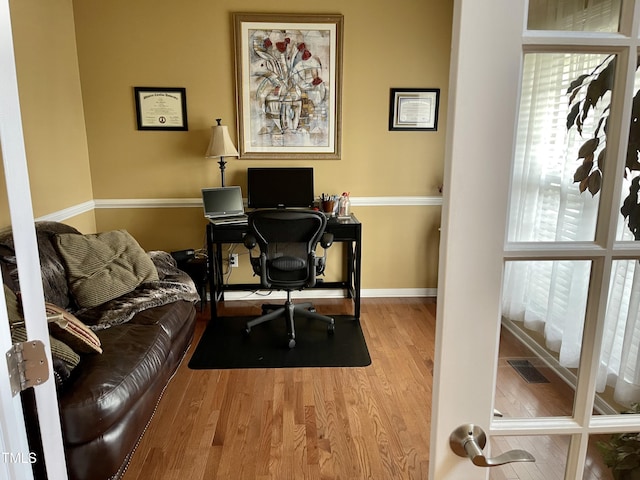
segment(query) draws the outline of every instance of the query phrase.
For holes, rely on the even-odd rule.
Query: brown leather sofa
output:
[[[102,353],[81,354],[79,364],[69,373],[54,360],[64,444],[70,480],[89,480],[118,479],[124,474],[131,456],[151,419],[164,390],[181,362],[193,338],[196,312],[194,306],[199,297],[193,283],[187,275],[177,269],[170,255],[157,252],[153,260],[158,268],[159,282],[143,285],[120,298],[88,310],[77,308],[66,282],[65,266],[56,249],[54,238],[59,233],[80,233],[71,227],[57,222],[36,222],[45,300],[66,309],[91,328],[100,340]],[[0,232],[0,260],[5,284],[18,293],[19,287],[10,229]],[[35,429],[33,394],[26,393],[23,398],[28,424]],[[34,466],[35,478],[45,478],[43,467],[39,460]],[[36,434],[31,449],[38,451]],[[106,313],[109,321],[100,324]]]

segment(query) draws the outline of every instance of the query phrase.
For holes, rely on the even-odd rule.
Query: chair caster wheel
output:
[[[290,349],[294,348],[296,344],[295,339],[291,338],[288,343],[288,348]]]
[[[328,334],[333,335],[335,331],[335,325],[333,324],[329,324],[327,328]]]
[[[249,336],[251,332],[251,328],[250,327],[246,327],[243,332],[245,337],[248,337]]]

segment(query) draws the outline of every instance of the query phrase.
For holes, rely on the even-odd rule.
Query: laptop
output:
[[[207,219],[215,224],[246,223],[248,218],[244,211],[244,205],[240,186],[231,186],[229,187],[205,188],[202,191],[204,214]]]

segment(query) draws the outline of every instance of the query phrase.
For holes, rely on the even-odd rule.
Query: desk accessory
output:
[[[349,192],[343,192],[343,193],[339,200],[338,207],[338,217],[349,217],[351,210],[351,204],[349,196]]]
[[[337,195],[328,195],[323,193],[321,196],[321,207],[323,212],[329,216],[333,216],[335,212],[335,207],[337,199]]]
[[[220,159],[218,163],[221,171],[221,186],[225,187],[225,179],[224,174],[227,162],[226,162],[223,157],[230,156],[238,157],[239,155],[229,136],[228,130],[227,126],[221,125],[221,119],[216,119],[217,125],[211,127],[212,132],[210,142],[205,155],[206,158],[214,158],[219,157]]]

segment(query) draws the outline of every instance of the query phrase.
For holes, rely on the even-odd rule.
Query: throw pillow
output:
[[[79,364],[80,356],[70,347],[63,342],[50,335],[49,338],[53,363],[54,375],[56,375],[56,385],[59,389],[67,378],[68,379],[71,371]],[[12,343],[27,342],[27,333],[24,324],[24,319],[16,295],[11,289],[4,285],[5,296],[9,319]]]
[[[8,317],[10,325],[18,323],[25,322],[19,306],[17,296],[8,286],[3,284]]]
[[[157,271],[151,259],[132,236],[125,229],[88,235],[70,234],[57,234],[56,239],[57,247],[66,265],[67,277],[71,291],[78,305],[83,308],[95,307],[130,292],[143,283],[147,282],[158,281]]]
[[[47,316],[49,316],[49,329],[52,336],[57,339],[62,341],[71,347],[75,352],[84,353],[102,353],[101,342],[94,332],[72,314],[64,309],[50,303],[45,303],[45,308]]]
[[[67,345],[63,342],[58,340],[51,336],[49,338],[50,342],[51,352],[53,360],[58,359],[62,361],[66,365],[69,370],[73,370],[80,362],[80,356]],[[27,335],[25,327],[21,326],[16,326],[11,329],[11,338],[13,343],[23,342],[27,342]]]

